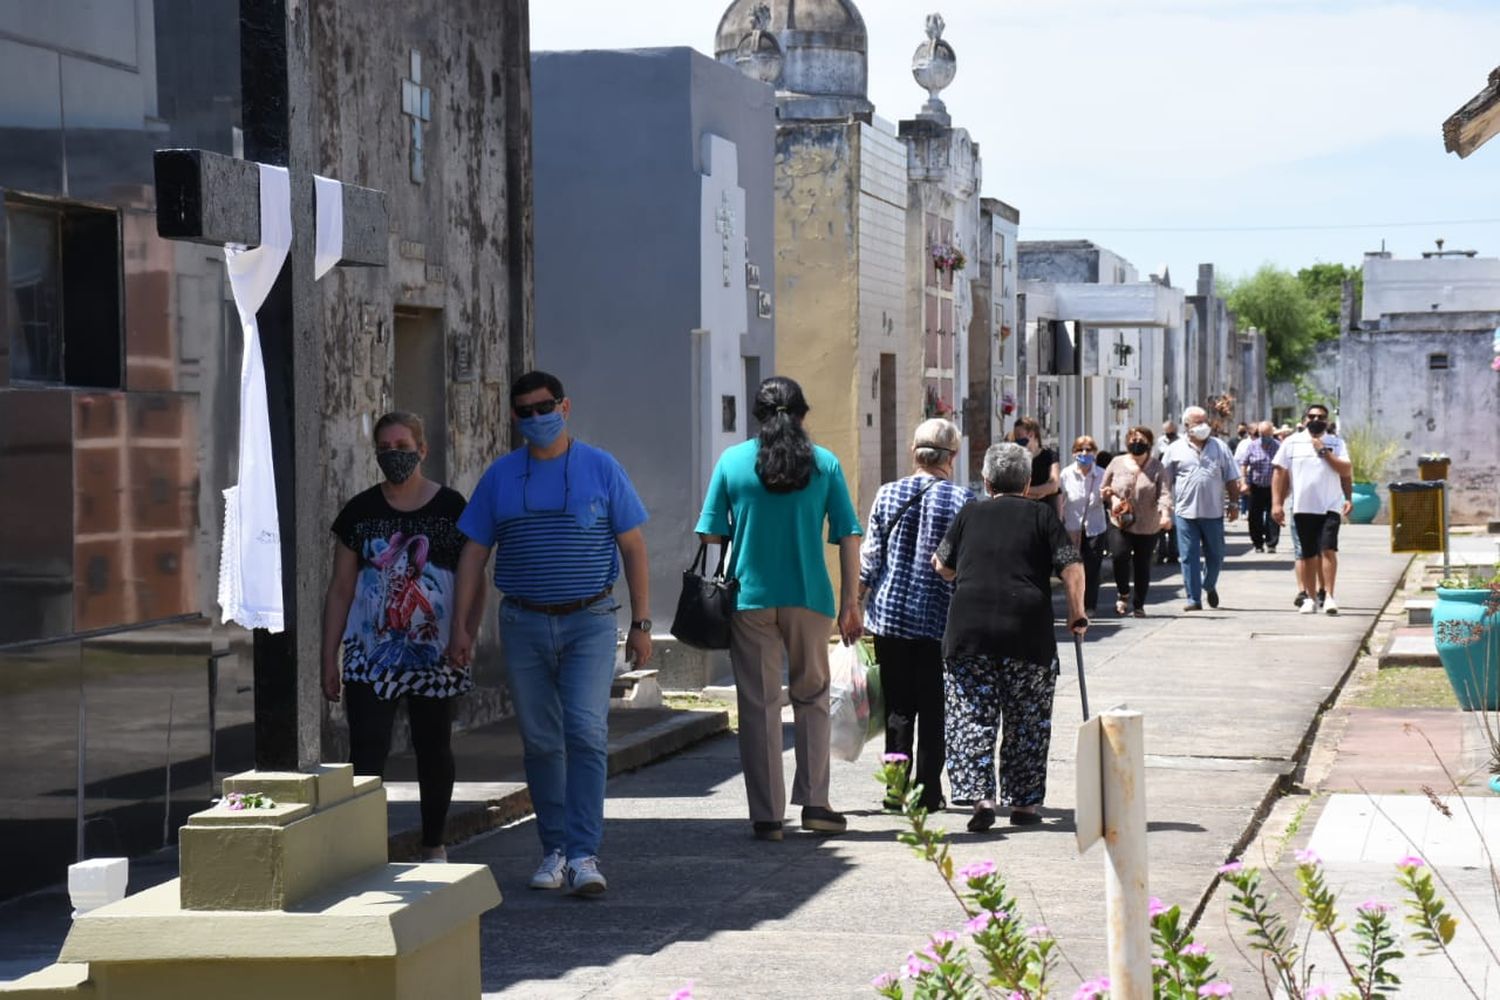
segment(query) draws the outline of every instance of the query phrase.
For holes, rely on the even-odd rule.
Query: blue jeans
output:
[[[1180,561],[1189,603],[1201,603],[1204,589],[1215,590],[1225,554],[1225,528],[1223,518],[1190,518],[1174,515]]]
[[[523,742],[525,771],[544,853],[561,850],[568,861],[597,854],[603,831],[603,805],[607,773],[608,714],[617,640],[615,614],[620,605],[610,598],[568,615],[552,616],[523,609],[510,600],[501,603],[500,630],[510,690]]]

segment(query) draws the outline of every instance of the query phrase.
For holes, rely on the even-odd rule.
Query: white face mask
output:
[[[1206,423],[1202,423],[1189,428],[1188,432],[1192,438],[1198,441],[1204,441],[1211,435],[1211,426]]]

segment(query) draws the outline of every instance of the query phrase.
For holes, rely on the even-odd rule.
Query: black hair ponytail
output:
[[[795,381],[785,377],[774,376],[762,382],[756,394],[753,413],[760,424],[759,445],[755,468],[758,478],[770,493],[789,493],[804,489],[810,482],[814,468],[812,444],[803,427],[803,419],[809,410],[801,388]]]

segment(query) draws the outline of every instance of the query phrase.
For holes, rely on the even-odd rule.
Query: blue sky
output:
[[[1023,239],[1090,238],[1128,257],[1144,275],[1166,263],[1179,287],[1192,285],[1199,262],[1215,262],[1227,276],[1244,275],[1266,261],[1294,269],[1320,260],[1357,264],[1364,252],[1384,245],[1399,256],[1416,255],[1443,237],[1448,247],[1500,253],[1500,139],[1463,160],[1442,150],[1441,122],[1482,87],[1500,57],[1500,0],[928,0],[863,0],[858,4],[870,31],[870,95],[882,117],[894,120],[914,115],[924,98],[908,70],[929,10],[942,12],[959,59],[958,78],[943,95],[956,124],[969,129],[984,153],[985,191],[1020,208]],[[709,53],[725,1],[661,0],[635,5],[612,0],[549,0],[531,7],[533,46],[537,50],[687,45]]]

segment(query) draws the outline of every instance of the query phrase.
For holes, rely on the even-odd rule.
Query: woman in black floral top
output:
[[[325,600],[322,651],[322,687],[329,701],[343,701],[350,731],[351,757],[356,774],[383,776],[397,705],[406,700],[421,794],[424,858],[444,860],[443,834],[456,772],[451,746],[452,699],[473,687],[468,671],[450,667],[445,658],[454,604],[455,569],[465,540],[456,525],[467,503],[460,493],[424,478],[419,467],[427,452],[422,420],[413,414],[397,412],[380,417],[374,432],[376,459],[386,479],[348,501],[332,526],[336,541],[333,574]],[[477,628],[484,601],[474,601],[470,635]]]
[[[1081,557],[1051,506],[1024,500],[1031,477],[1031,458],[1020,445],[1006,443],[992,446],[985,454],[983,476],[990,499],[960,509],[934,557],[934,569],[955,584],[943,641],[948,769],[953,798],[975,803],[968,830],[981,833],[994,825],[997,800],[1011,807],[1012,825],[1041,823],[1037,808],[1044,798],[1053,696],[1057,671],[1050,582],[1054,570],[1060,574],[1066,589],[1069,622],[1074,633],[1083,635],[1088,625],[1083,606],[1084,574]],[[1002,717],[1005,725],[1000,757],[1001,796],[996,795],[995,743]]]

